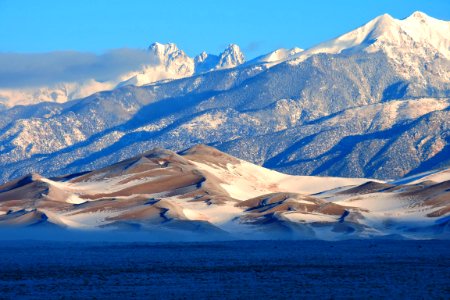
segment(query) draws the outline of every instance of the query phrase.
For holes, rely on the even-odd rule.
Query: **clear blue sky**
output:
[[[27,1],[15,0],[0,0],[0,52],[44,52],[62,50],[90,51],[100,53],[108,49],[125,47],[134,48],[145,48],[154,41],[164,42],[174,42],[192,56],[204,50],[210,53],[219,53],[228,43],[238,43],[250,58],[277,48],[298,46],[304,49],[353,29],[381,14],[388,13],[397,18],[404,18],[418,9],[435,18],[450,20],[450,0],[333,0],[285,1],[281,0],[271,1],[236,0],[219,1],[193,0],[147,1],[129,0],[125,1],[107,0],[31,0]]]

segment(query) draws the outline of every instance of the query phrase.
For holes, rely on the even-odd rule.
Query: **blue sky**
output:
[[[245,0],[211,1],[200,0],[192,1],[147,1],[129,0],[125,1],[105,0],[41,0],[37,1],[0,0],[0,25],[1,31],[0,52],[44,52],[60,50],[71,50],[101,53],[107,49],[127,47],[132,48],[145,48],[154,41],[164,42],[174,42],[192,56],[204,50],[210,53],[219,53],[229,43],[238,43],[249,58],[282,47],[291,47],[295,46],[306,48],[351,30],[384,13],[388,13],[397,18],[403,18],[418,10],[440,19],[450,20],[450,0],[359,0],[261,1]]]

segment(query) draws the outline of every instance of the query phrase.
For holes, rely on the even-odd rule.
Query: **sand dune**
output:
[[[178,153],[158,148],[99,170],[49,179],[34,173],[0,186],[0,226],[31,226],[42,224],[86,230],[146,230],[153,233],[163,229],[200,234],[229,234],[241,238],[253,238],[257,236],[271,238],[318,238],[322,239],[361,238],[395,235],[407,238],[431,238],[437,233],[440,238],[448,236],[448,215],[450,211],[450,181],[433,179],[446,179],[445,171],[402,182],[384,182],[361,178],[347,178],[292,176],[272,171],[243,161],[204,145],[199,145]]]

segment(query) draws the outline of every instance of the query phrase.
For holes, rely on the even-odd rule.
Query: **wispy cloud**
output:
[[[249,52],[255,52],[261,49],[263,43],[259,41],[254,41],[245,46],[244,51]]]
[[[0,88],[14,88],[29,87],[52,84],[60,82],[77,81],[92,78],[100,81],[104,81],[112,79],[125,72],[138,69],[142,65],[151,63],[151,58],[149,53],[144,50],[130,49],[116,49],[99,55],[92,53],[69,51],[30,54],[18,53],[0,53]]]

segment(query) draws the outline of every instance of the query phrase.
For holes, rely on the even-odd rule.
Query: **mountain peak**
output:
[[[439,20],[428,16],[422,12],[416,11],[406,19],[400,20],[394,18],[388,14],[381,15],[373,19],[367,23],[356,29],[329,41],[320,44],[300,54],[293,64],[297,64],[314,54],[321,53],[339,53],[343,51],[354,51],[376,52],[381,50],[387,53],[391,56],[397,56],[402,61],[403,54],[411,49],[417,49],[415,56],[419,53],[425,55],[432,52],[439,53],[445,57],[450,57],[450,40],[448,37],[450,26],[449,22]]]
[[[177,78],[182,77],[188,75],[192,75],[194,70],[194,63],[193,59],[189,57],[186,53],[178,48],[176,44],[172,43],[160,44],[162,43],[155,42],[149,46],[150,57],[150,61],[152,65],[160,65],[164,67],[166,71],[170,73],[169,78]]]
[[[419,11],[416,11],[414,12],[408,17],[405,19],[410,19],[425,20],[431,17],[429,17],[429,16],[424,13]]]
[[[209,54],[204,51],[198,55],[194,58],[195,68],[196,73],[201,73],[209,71],[215,69],[219,61],[219,57],[217,55],[213,55]]]
[[[366,36],[364,40],[366,42],[370,41],[374,41],[378,39],[383,36],[389,40],[398,39],[398,35],[401,30],[399,26],[394,18],[388,14],[383,14],[365,25],[356,31],[360,30],[362,34]]]
[[[230,44],[221,54],[219,57],[219,61],[218,68],[220,69],[229,68],[237,66],[241,64],[245,61],[244,56],[239,46],[235,44]]]
[[[195,63],[201,63],[205,61],[207,59],[208,55],[204,50],[203,52],[202,52],[194,58]]]
[[[372,20],[376,20],[380,21],[378,20],[389,21],[394,21],[394,19],[390,14],[386,13],[384,14],[383,14],[379,16]]]
[[[234,43],[230,44],[229,44],[227,48],[224,50],[226,51],[241,52],[240,47],[236,44],[232,44]]]
[[[175,43],[169,43],[163,44],[158,42],[154,42],[156,43],[152,43],[149,47],[149,50],[153,53],[159,56],[164,55],[168,55],[177,51],[180,51]]]

